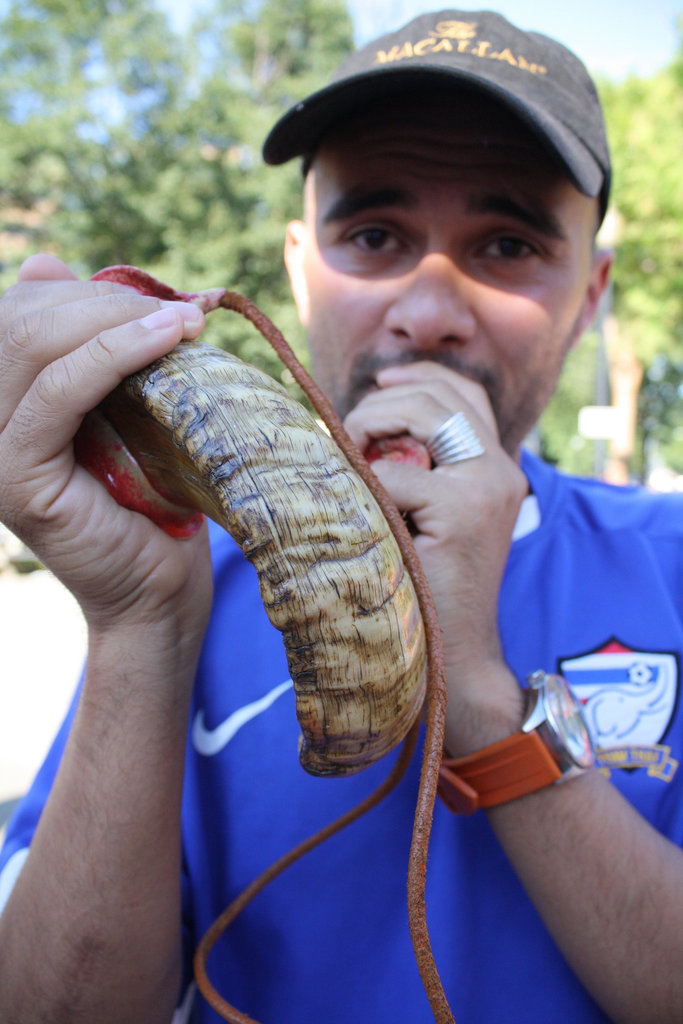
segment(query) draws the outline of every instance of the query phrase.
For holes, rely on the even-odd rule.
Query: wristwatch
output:
[[[584,718],[581,704],[564,678],[558,675],[537,671],[526,678],[529,685],[526,716],[520,732],[465,757],[442,760],[439,776],[438,794],[454,813],[472,814],[479,808],[493,807],[548,786],[580,775],[595,764],[596,753],[592,738]]]

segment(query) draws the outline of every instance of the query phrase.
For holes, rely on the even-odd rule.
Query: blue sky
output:
[[[458,7],[463,10],[487,8],[498,11],[521,28],[539,31],[556,38],[575,51],[592,71],[619,78],[631,72],[646,76],[668,62],[675,52],[677,39],[676,27],[677,17],[683,14],[683,0],[651,0],[648,4],[638,0],[548,0],[542,3],[537,0],[493,0],[490,4],[464,3]],[[423,0],[348,0],[354,21],[357,43],[365,42],[393,26],[399,26],[419,14],[448,6]]]
[[[677,40],[676,22],[683,14],[683,0],[600,0],[498,0],[488,4],[483,0],[479,6],[468,3],[459,6],[460,10],[495,9],[522,28],[538,30],[556,38],[575,51],[592,71],[621,79],[630,72],[646,77],[671,60],[676,48]],[[400,26],[418,14],[448,6],[438,0],[348,0],[355,27],[356,41],[359,45],[392,28]],[[159,6],[170,12],[177,28],[184,25],[192,7],[199,9],[201,2],[190,3],[186,0],[158,0]]]

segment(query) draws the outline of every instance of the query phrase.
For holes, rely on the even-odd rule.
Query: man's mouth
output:
[[[349,385],[342,417],[352,410],[364,396],[378,389],[377,375],[381,370],[393,366],[425,361],[437,363],[481,385],[486,392],[497,420],[500,407],[501,387],[499,376],[488,368],[473,366],[464,362],[453,350],[444,350],[431,353],[426,361],[424,351],[408,350],[388,356],[368,355],[360,354],[352,368]]]

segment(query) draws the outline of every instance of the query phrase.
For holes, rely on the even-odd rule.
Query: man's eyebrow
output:
[[[325,224],[346,219],[364,211],[384,207],[399,207],[405,209],[411,209],[417,207],[417,198],[406,191],[394,188],[369,189],[361,188],[352,188],[333,203],[322,220]]]
[[[516,220],[540,232],[551,239],[562,241],[566,239],[566,233],[559,219],[549,210],[537,205],[525,205],[506,195],[493,193],[473,198],[468,205],[471,211],[477,213],[496,213]]]

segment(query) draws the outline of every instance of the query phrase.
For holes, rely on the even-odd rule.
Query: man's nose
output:
[[[437,347],[443,343],[464,344],[473,336],[476,329],[476,321],[469,301],[471,284],[449,256],[440,252],[432,252],[425,255],[410,273],[397,282],[398,290],[396,298],[387,311],[386,326],[397,336],[411,342],[417,347],[428,349]]]

